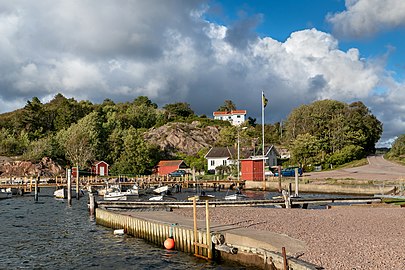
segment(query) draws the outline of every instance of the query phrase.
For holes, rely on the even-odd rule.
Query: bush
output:
[[[364,150],[361,146],[353,145],[348,145],[350,146],[346,146],[339,151],[331,155],[328,159],[328,163],[335,165],[341,165],[350,162],[354,160],[361,159],[364,155]]]

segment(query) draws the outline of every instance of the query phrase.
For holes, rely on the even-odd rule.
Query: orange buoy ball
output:
[[[166,239],[164,243],[164,247],[169,250],[173,249],[175,244],[174,239],[169,237],[169,238]]]

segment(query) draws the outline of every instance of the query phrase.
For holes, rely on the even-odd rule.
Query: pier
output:
[[[97,202],[98,207],[108,209],[130,209],[153,208],[161,208],[169,210],[172,208],[189,208],[193,207],[193,203],[189,201],[107,201],[101,200]],[[297,198],[291,197],[291,203],[292,207],[297,206],[304,208],[311,204],[326,205],[333,203],[360,203],[364,204],[381,203],[382,199],[377,197],[353,197],[331,198],[312,198],[308,199],[304,198]],[[254,206],[285,206],[285,199],[271,199],[269,200],[242,200],[236,201],[214,200],[209,202],[209,207],[239,207],[243,206],[247,207]],[[205,207],[204,202],[197,202],[197,207]]]
[[[306,250],[305,244],[301,241],[289,237],[285,235],[281,235],[270,232],[258,231],[233,225],[210,224],[211,233],[207,234],[205,220],[198,220],[197,234],[194,233],[193,226],[193,220],[188,218],[165,211],[122,211],[118,212],[97,208],[96,211],[96,220],[97,224],[115,229],[123,229],[125,233],[137,237],[142,238],[150,242],[163,247],[165,241],[170,235],[170,231],[172,228],[175,249],[183,252],[190,253],[202,258],[215,259],[221,258],[226,260],[235,261],[247,266],[253,266],[265,269],[273,269],[271,270],[283,269],[284,263],[288,262],[289,269],[304,270],[310,270],[323,269],[322,267],[306,262],[294,257],[294,254],[298,254]],[[283,255],[283,249],[287,252]],[[208,255],[212,254],[211,258]]]

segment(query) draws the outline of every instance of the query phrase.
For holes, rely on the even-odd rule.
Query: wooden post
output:
[[[70,206],[72,205],[71,190],[71,169],[68,169],[67,172],[67,195],[68,205]]]
[[[294,196],[297,197],[299,196],[299,187],[298,172],[298,168],[295,168],[295,192]]]
[[[193,202],[193,212],[194,230],[194,254],[198,254],[198,249],[199,249],[197,245],[198,240],[197,239],[197,215],[196,202],[197,198],[195,195],[192,200]]]
[[[91,192],[89,192],[89,208],[90,216],[94,216],[95,214],[96,203],[95,202],[95,197],[93,193]]]
[[[34,201],[37,202],[38,200],[38,190],[39,176],[38,177],[35,181],[35,188]]]
[[[79,188],[79,166],[77,166],[77,170],[76,181],[76,199],[79,200],[79,193],[80,195]]]
[[[210,228],[209,211],[209,201],[207,198],[206,203],[206,233],[207,249],[207,255],[208,259],[212,259],[212,244],[210,232]]]
[[[287,260],[285,247],[282,247],[282,251],[283,263],[283,268],[284,270],[288,270],[289,269],[288,265],[288,261]]]

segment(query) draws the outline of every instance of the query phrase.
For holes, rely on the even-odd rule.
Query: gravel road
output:
[[[210,209],[211,222],[222,224],[233,224],[239,222],[252,229],[265,230],[287,235],[305,242],[308,248],[307,252],[300,258],[306,261],[322,266],[326,269],[368,269],[405,269],[405,208],[367,208],[354,207],[335,208],[324,210],[283,209],[240,207],[214,208]],[[191,218],[192,214],[191,209],[178,209],[174,212]],[[204,213],[202,209],[198,209],[198,218],[204,219]]]
[[[328,178],[337,179],[348,179],[371,180],[405,180],[405,166],[399,165],[395,163],[385,160],[380,154],[375,156],[369,156],[367,159],[369,164],[363,166],[351,168],[328,171],[314,172],[304,173],[304,177],[311,179],[324,179]]]

